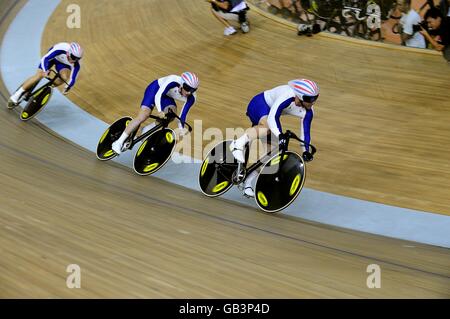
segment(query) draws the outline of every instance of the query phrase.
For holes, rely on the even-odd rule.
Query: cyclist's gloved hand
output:
[[[313,156],[310,152],[306,151],[304,153],[303,151],[302,157],[305,162],[309,162],[313,160]]]
[[[189,129],[187,127],[179,126],[178,133],[180,137],[182,137],[188,134],[189,134]]]
[[[278,137],[279,141],[279,148],[282,149],[286,150],[287,146],[287,138],[285,134],[281,133],[280,133]]]
[[[162,112],[159,112],[155,115],[161,119],[166,119],[166,114],[163,110]]]
[[[62,95],[67,95],[69,93],[70,89],[70,87],[65,87],[65,88],[62,93],[64,94]]]
[[[47,78],[49,76],[50,72],[51,71],[45,71],[41,70],[40,73],[41,71],[41,76]]]

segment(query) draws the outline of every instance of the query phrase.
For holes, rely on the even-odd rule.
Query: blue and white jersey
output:
[[[163,96],[167,96],[176,100],[184,102],[184,104],[179,114],[181,120],[178,124],[180,128],[184,127],[188,112],[193,105],[196,101],[197,97],[195,92],[187,97],[187,98],[181,95],[180,90],[183,82],[181,77],[176,75],[171,75],[158,79],[159,88],[155,96],[155,105],[159,112],[162,112],[161,101]]]
[[[309,151],[309,144],[311,140],[311,125],[314,113],[313,109],[309,110],[295,105],[295,92],[287,85],[283,85],[264,92],[264,97],[266,102],[270,108],[270,111],[268,117],[268,125],[273,134],[278,137],[282,130],[280,119],[281,115],[292,115],[300,118],[300,138],[305,141],[306,145],[303,150]]]
[[[75,83],[79,72],[81,67],[78,61],[74,63],[70,63],[68,59],[70,47],[69,43],[62,42],[57,44],[50,48],[46,55],[41,59],[41,64],[42,70],[46,72],[51,68],[52,62],[58,62],[67,66],[70,68],[71,72],[70,80],[68,84],[68,89],[70,89]]]

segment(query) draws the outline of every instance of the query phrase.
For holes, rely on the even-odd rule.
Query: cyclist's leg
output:
[[[22,86],[22,88],[26,91],[30,90],[31,89],[41,80],[46,76],[46,72],[43,71],[43,67],[40,62],[38,69],[35,75],[26,80]],[[50,69],[55,65],[56,61],[57,60],[52,60],[54,61],[50,61],[49,68]]]
[[[176,114],[176,112],[177,108],[174,99],[173,99],[166,96],[161,98],[161,106],[163,110],[163,114],[164,112],[167,116],[168,111],[171,110]],[[158,124],[156,123],[158,122],[154,121],[152,122],[144,127],[143,126],[142,133],[143,134],[144,134],[153,128]]]
[[[24,83],[10,98],[10,102],[17,104],[19,100],[23,94],[31,89],[41,80],[45,77],[45,73],[42,69],[38,69],[38,71],[31,77],[27,79]]]
[[[124,142],[142,123],[146,121],[151,114],[155,104],[155,97],[156,93],[159,88],[158,82],[154,81],[146,88],[139,112],[136,118],[133,119],[127,126],[117,141],[112,144],[112,148],[117,154],[121,154],[121,150]]]
[[[256,158],[261,159],[265,155],[266,155],[270,146],[269,135],[270,137],[270,130],[267,123],[267,116],[264,116],[259,122],[258,124],[247,130],[246,134],[249,135],[249,139],[252,140],[260,139],[265,147],[261,148],[258,148],[258,153]],[[259,174],[262,168],[258,168],[250,173],[246,178],[244,182],[243,194],[248,197],[254,197],[254,182],[256,178]]]
[[[253,171],[245,178],[244,185],[243,194],[248,197],[254,197],[254,186],[253,186],[255,179],[258,175],[260,171],[260,169],[258,169]]]
[[[262,137],[266,137],[268,134],[270,129],[267,120],[268,116],[264,115],[259,119],[258,124],[248,129],[244,132],[248,135],[249,139],[249,141],[252,141]]]
[[[268,115],[264,115],[259,119],[258,124],[254,125],[246,130],[240,141],[236,143],[239,148],[244,142],[244,148],[246,143],[248,143],[250,149],[252,142],[258,139],[262,140],[263,144],[266,144],[267,140],[267,137],[270,132],[270,131],[267,120]],[[254,124],[253,121],[252,124]]]
[[[253,98],[250,102],[248,106],[246,115],[248,116],[252,124],[252,128],[248,128],[242,136],[232,143],[231,147],[233,148],[233,154],[239,162],[244,162],[244,151],[247,144],[263,135],[267,135],[269,128],[267,122],[267,117],[270,111],[270,108],[265,101],[263,92]]]
[[[247,129],[243,136],[236,140],[238,146],[243,146],[247,143],[252,141],[260,137],[260,136],[267,135],[269,128],[267,121],[267,118],[270,111],[270,107],[267,104],[264,97],[264,93],[261,93],[253,98],[250,102],[248,106],[246,114],[249,118],[252,124],[252,127]]]
[[[36,83],[43,79],[46,75],[46,74],[43,70],[39,69],[38,70],[35,75],[34,75],[26,80],[22,86],[22,88],[26,91],[33,87]]]
[[[124,134],[127,134],[126,138],[133,133],[142,123],[146,121],[151,114],[155,106],[155,97],[157,92],[159,88],[159,85],[157,79],[147,86],[142,100],[140,109],[137,117],[130,122],[124,132]]]
[[[142,105],[138,114],[137,117],[132,120],[126,127],[124,131],[121,135],[117,141],[113,142],[112,147],[113,151],[117,153],[117,154],[121,154],[123,145],[124,143],[127,139],[141,124],[147,120],[150,115],[152,111],[152,108]]]
[[[145,105],[142,105],[139,111],[137,116],[128,124],[124,132],[124,134],[128,134],[127,135],[124,140],[130,135],[143,123],[148,119],[152,112],[153,108],[154,107],[149,107]]]
[[[173,100],[168,105],[163,107],[163,112],[167,115],[169,111],[171,111],[176,114],[177,114],[177,108],[176,104],[174,100],[170,98],[170,100]]]
[[[38,69],[36,73],[36,74],[27,79],[22,85],[10,98],[9,102],[13,104],[17,104],[24,93],[33,89],[38,83],[41,80],[46,76],[46,72],[44,72],[41,63],[38,65]],[[55,61],[56,60],[54,60],[50,62],[49,67],[50,68],[54,65]]]
[[[176,113],[177,108],[175,100],[173,98],[166,96],[162,96],[161,101],[161,108],[166,115],[171,109],[174,113]]]

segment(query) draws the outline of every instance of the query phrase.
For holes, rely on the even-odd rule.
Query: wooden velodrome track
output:
[[[97,162],[94,155],[48,132],[36,122],[20,123],[16,114],[0,107],[0,196],[0,297],[251,297],[299,298],[308,297],[450,297],[449,250],[331,227],[281,215],[267,215],[232,202],[207,199],[199,193],[152,178],[139,178],[118,164]],[[309,171],[308,187],[380,202],[441,213],[449,214],[449,150],[443,147],[448,137],[448,70],[439,57],[407,53],[403,51],[374,48],[328,39],[298,39],[292,31],[255,14],[251,15],[253,30],[249,35],[225,39],[221,35],[222,29],[209,14],[205,2],[192,0],[138,1],[97,1],[79,1],[83,11],[83,26],[78,32],[64,28],[68,1],[64,1],[50,20],[42,46],[69,38],[79,40],[86,48],[87,54],[77,88],[70,97],[94,115],[108,122],[120,116],[135,112],[146,84],[155,77],[188,69],[198,73],[202,81],[200,100],[189,116],[202,119],[204,127],[216,126],[222,128],[247,125],[243,113],[248,100],[259,91],[298,76],[311,76],[321,84],[322,94],[312,135],[321,152]],[[69,290],[65,285],[68,264],[80,264],[82,271],[82,288]],[[367,289],[366,266],[379,263],[382,271],[382,289]],[[412,73],[418,63],[425,67]],[[7,8],[11,1],[5,1],[1,5]],[[8,14],[13,16],[20,5]],[[2,87],[2,104],[6,94]]]
[[[310,167],[307,187],[381,203],[450,215],[450,148],[445,146],[449,143],[450,129],[450,69],[441,57],[373,47],[318,37],[312,38],[299,38],[294,31],[254,13],[250,14],[253,32],[229,38],[224,38],[222,28],[209,12],[209,5],[203,1],[187,0],[146,1],[97,0],[93,1],[78,1],[82,9],[82,29],[66,29],[66,8],[70,1],[63,1],[49,23],[42,44],[43,54],[52,44],[68,39],[76,39],[87,48],[79,83],[71,99],[95,116],[109,123],[123,115],[135,116],[146,87],[154,78],[187,70],[197,72],[202,82],[198,93],[199,101],[190,113],[190,118],[203,120],[203,128],[216,127],[223,129],[249,126],[245,114],[246,106],[252,97],[263,90],[285,83],[291,78],[306,77],[314,79],[321,85],[321,95],[313,125],[313,138],[320,151],[316,161]],[[282,119],[286,127],[297,130],[296,119]],[[198,149],[195,157],[203,157]]]

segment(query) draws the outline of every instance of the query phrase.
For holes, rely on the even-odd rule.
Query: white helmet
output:
[[[81,59],[83,56],[84,51],[83,50],[81,46],[77,43],[76,42],[72,42],[70,45],[69,53],[72,59],[77,60]]]
[[[295,93],[296,96],[302,101],[310,103],[313,103],[318,99],[319,95],[319,87],[314,81],[306,79],[296,79],[288,82],[288,85],[292,88]]]
[[[196,74],[195,74],[191,72],[185,72],[181,74],[182,81],[182,85],[185,90],[191,93],[195,92],[198,89],[199,85],[199,80]]]

